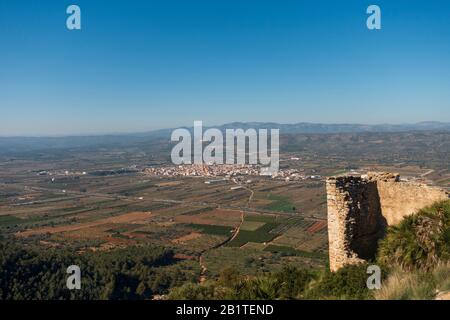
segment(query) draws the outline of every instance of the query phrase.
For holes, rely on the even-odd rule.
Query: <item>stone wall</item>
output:
[[[376,253],[378,241],[384,236],[388,226],[398,223],[405,216],[413,213],[424,207],[432,204],[437,201],[448,199],[450,195],[441,189],[418,183],[400,181],[399,174],[381,173],[369,173],[364,177],[345,176],[328,178],[326,182],[327,196],[330,270],[335,271],[347,264],[353,264],[373,258]]]

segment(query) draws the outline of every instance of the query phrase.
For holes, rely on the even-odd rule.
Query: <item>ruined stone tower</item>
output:
[[[400,175],[388,173],[369,173],[365,176],[360,177],[352,176],[344,176],[328,178],[326,182],[327,196],[329,248],[330,270],[335,271],[347,264],[355,264],[373,258],[376,253],[378,242],[385,234],[387,226],[397,224],[402,218],[438,201],[448,199],[449,195],[446,191],[420,183],[400,181]]]

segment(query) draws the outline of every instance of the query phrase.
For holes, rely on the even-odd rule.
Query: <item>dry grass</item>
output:
[[[438,265],[431,273],[409,272],[404,272],[400,270],[394,271],[382,285],[382,289],[375,293],[375,298],[381,300],[419,300],[434,299],[437,293],[441,293],[441,296],[445,296],[450,290],[450,263],[448,263]]]
[[[409,272],[405,272],[398,270],[392,272],[387,279],[383,281],[381,289],[375,293],[375,298],[378,300],[428,300],[433,299],[436,293],[434,279],[431,275]]]
[[[441,291],[450,291],[450,262],[446,263],[448,264],[441,264],[437,266],[433,273],[434,278],[437,284],[437,289]]]

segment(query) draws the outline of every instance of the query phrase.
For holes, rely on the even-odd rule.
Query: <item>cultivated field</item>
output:
[[[0,233],[2,237],[27,244],[38,244],[44,247],[65,247],[77,252],[108,250],[135,245],[151,244],[172,249],[180,260],[197,261],[204,277],[217,275],[223,267],[232,265],[249,274],[268,271],[290,264],[305,267],[327,264],[327,238],[325,180],[326,176],[348,173],[358,174],[370,171],[384,171],[399,172],[403,178],[424,181],[444,187],[450,187],[450,176],[445,146],[440,143],[441,134],[392,134],[290,135],[282,136],[282,151],[280,165],[282,169],[297,169],[306,179],[295,181],[280,180],[257,176],[243,177],[239,180],[228,178],[219,183],[205,184],[211,177],[152,176],[145,174],[145,168],[170,164],[167,156],[170,150],[166,143],[152,141],[147,144],[50,150],[46,152],[0,154]],[[394,142],[398,147],[394,155],[391,147]]]

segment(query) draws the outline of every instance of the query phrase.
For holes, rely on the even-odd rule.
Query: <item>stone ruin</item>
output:
[[[439,188],[415,182],[400,181],[400,174],[386,173],[377,173],[373,172],[363,176],[342,176],[328,178],[326,182],[328,219],[329,253],[330,267],[331,271],[335,271],[347,264],[357,264],[375,257],[379,240],[384,237],[387,227],[399,223],[405,216],[415,213],[420,209],[439,201],[449,199],[449,193]]]

